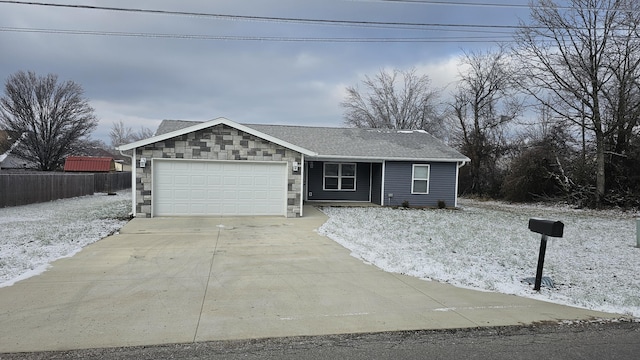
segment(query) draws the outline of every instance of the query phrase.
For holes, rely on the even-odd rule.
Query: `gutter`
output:
[[[353,156],[331,155],[322,155],[320,154],[316,156],[307,158],[308,161],[337,161],[370,162],[396,161],[423,162],[455,162],[465,164],[471,160],[467,158],[427,158],[405,157],[389,157],[367,156]]]

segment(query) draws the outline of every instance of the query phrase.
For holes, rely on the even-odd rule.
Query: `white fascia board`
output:
[[[416,158],[394,157],[352,157],[332,155],[319,155],[312,158],[308,158],[307,161],[334,161],[357,162],[378,162],[391,161],[432,162],[468,162],[471,160],[468,158],[452,158],[448,159],[438,158]]]
[[[216,119],[201,123],[160,135],[145,139],[121,146],[115,149],[123,151],[128,150],[167,140],[172,138],[201,130],[221,124],[234,128],[238,130],[252,135],[308,156],[317,156],[317,154],[309,150],[287,142],[280,139],[222,117]]]

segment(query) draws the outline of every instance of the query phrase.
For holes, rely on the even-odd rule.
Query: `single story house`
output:
[[[132,151],[132,163],[135,169],[132,173],[133,215],[146,217],[167,216],[281,215],[289,217],[303,216],[303,202],[368,202],[385,206],[398,206],[404,204],[411,206],[437,207],[439,202],[449,207],[457,206],[458,171],[469,159],[426,132],[419,130],[401,130],[240,124],[222,117],[206,122],[164,120],[155,136],[118,147],[120,151]]]

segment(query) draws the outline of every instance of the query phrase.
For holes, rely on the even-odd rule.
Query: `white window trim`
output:
[[[411,193],[414,194],[429,194],[430,182],[430,164],[413,164],[412,169],[411,189]],[[416,180],[421,181],[426,181],[427,183],[426,192],[418,192],[414,191],[414,185]],[[416,166],[417,167],[427,167],[427,177],[425,178],[416,178],[415,173]]]
[[[357,163],[348,163],[328,162],[324,162],[323,165],[323,191],[351,191],[355,192],[357,187]],[[338,182],[338,189],[326,189],[326,179],[327,178],[326,171],[326,165],[338,165],[338,176],[337,174]],[[347,178],[354,178],[354,189],[342,189],[342,177]],[[342,176],[342,165],[354,165],[354,176]],[[329,176],[334,178],[337,176]]]

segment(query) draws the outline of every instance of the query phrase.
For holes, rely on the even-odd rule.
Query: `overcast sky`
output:
[[[304,0],[229,0],[219,1],[115,0],[109,1],[43,0],[42,4],[84,5],[144,10],[131,11],[15,4],[0,1],[0,76],[3,85],[9,75],[21,70],[57,74],[62,81],[71,80],[80,83],[101,122],[93,137],[109,143],[108,133],[112,123],[122,121],[136,130],[143,126],[155,130],[162,119],[205,120],[223,117],[242,123],[255,123],[336,126],[343,125],[341,102],[347,86],[356,85],[367,75],[373,75],[384,68],[408,69],[414,67],[431,78],[435,86],[443,88],[443,96],[450,92],[457,75],[458,58],[465,51],[490,49],[498,41],[508,41],[513,30],[506,27],[528,19],[527,0],[448,1]],[[369,26],[366,22],[436,24],[447,26]],[[354,23],[288,21],[283,19],[341,20]],[[420,42],[389,42],[391,38],[421,38]],[[360,39],[356,43],[337,39]],[[361,40],[374,38],[379,39],[370,43]],[[458,25],[481,25],[481,27],[462,27]]]

